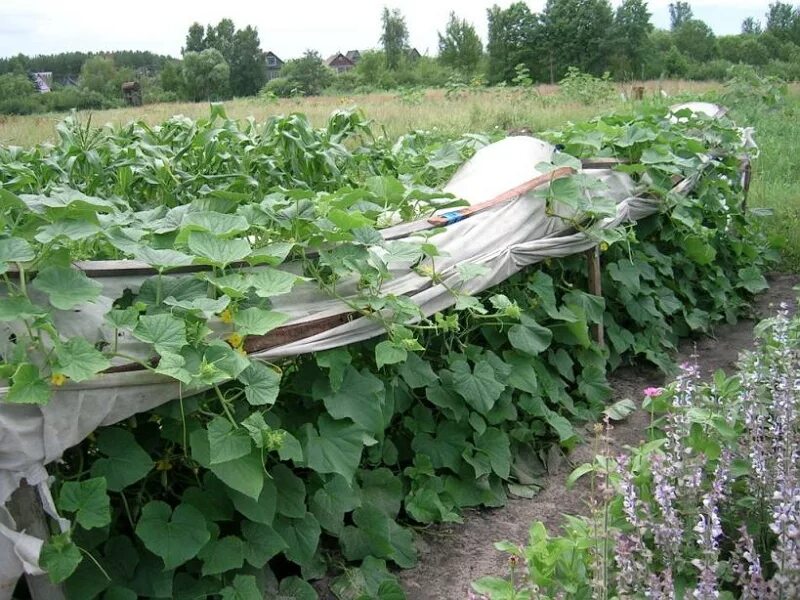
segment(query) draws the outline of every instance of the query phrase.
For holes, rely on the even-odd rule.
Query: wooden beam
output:
[[[51,534],[46,515],[36,488],[31,486],[23,479],[18,489],[13,492],[6,505],[8,510],[15,522],[18,531],[23,531],[40,539],[47,540]],[[67,600],[62,586],[53,584],[47,575],[26,575],[26,582],[32,600]]]
[[[602,297],[600,253],[599,246],[596,246],[586,252],[587,264],[588,288],[589,293],[596,296]],[[592,335],[596,343],[602,347],[604,346],[604,328],[602,322],[591,326]]]

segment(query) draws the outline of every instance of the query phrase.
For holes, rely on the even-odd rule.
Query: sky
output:
[[[381,12],[384,4],[400,9],[406,18],[412,46],[424,54],[436,55],[438,30],[443,30],[451,10],[474,24],[482,38],[486,39],[486,9],[495,3],[506,8],[513,0],[347,0],[325,1],[299,0],[254,2],[250,0],[126,0],[0,0],[0,56],[48,54],[66,51],[148,50],[161,54],[179,56],[189,26],[194,22],[216,24],[221,18],[230,17],[239,28],[249,24],[258,27],[262,47],[285,59],[299,56],[307,49],[315,49],[325,56],[341,51],[373,48],[379,45]],[[770,0],[692,0],[691,4],[696,18],[702,19],[718,34],[739,33],[741,21],[750,15],[763,20]],[[658,27],[667,28],[669,24],[668,7],[670,0],[648,0],[653,23]],[[529,0],[528,4],[535,13],[543,8],[546,0]],[[616,7],[620,0],[611,0]]]

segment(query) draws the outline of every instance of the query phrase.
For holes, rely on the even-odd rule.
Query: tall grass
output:
[[[793,271],[800,271],[800,95],[795,91],[790,96],[785,106],[777,110],[763,111],[754,116],[752,125],[756,129],[755,136],[760,148],[760,155],[755,162],[751,189],[750,206],[768,208],[774,212],[767,222],[777,244],[782,248],[784,268]]]

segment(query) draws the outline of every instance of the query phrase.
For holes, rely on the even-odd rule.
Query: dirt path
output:
[[[493,542],[503,540],[525,543],[531,522],[540,520],[552,531],[558,527],[564,514],[580,514],[585,512],[586,488],[581,489],[580,484],[567,491],[563,482],[571,468],[567,463],[561,470],[546,477],[544,488],[533,500],[510,498],[508,504],[501,509],[468,511],[462,524],[435,526],[423,533],[418,567],[398,574],[410,600],[464,600],[470,581],[482,576],[506,574],[505,556],[493,548]],[[733,371],[739,352],[751,348],[754,320],[743,320],[734,325],[723,325],[717,328],[715,335],[684,346],[679,355],[680,361],[688,358],[696,348],[702,373],[705,377],[718,369]],[[779,303],[788,302],[794,311],[796,295],[792,288],[800,282],[800,276],[779,274],[770,278],[771,288],[756,300],[753,317],[759,319],[774,313]],[[638,400],[644,387],[663,384],[663,376],[653,369],[620,369],[611,379],[615,400],[626,398]],[[642,441],[649,422],[649,414],[637,410],[623,422],[616,424],[610,434],[612,448],[620,448]],[[580,464],[592,458],[591,446],[584,445],[573,450],[569,458],[571,464]]]

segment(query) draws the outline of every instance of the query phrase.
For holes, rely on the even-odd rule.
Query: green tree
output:
[[[769,5],[766,22],[766,31],[770,33],[782,41],[799,41],[795,36],[799,24],[800,18],[797,10],[790,4],[778,1]]]
[[[266,81],[266,57],[260,46],[260,40],[256,29],[248,25],[245,29],[237,30],[234,36],[232,52],[230,62],[230,83],[232,93],[237,96],[248,96],[257,94]]]
[[[292,87],[298,90],[307,96],[318,95],[333,82],[334,72],[325,65],[319,53],[308,49],[302,58],[288,61],[282,67],[280,75],[289,81]]]
[[[709,60],[715,57],[717,52],[715,35],[708,25],[702,21],[697,19],[690,19],[682,24],[673,31],[673,39],[678,50],[686,56],[701,62]]]
[[[186,39],[185,46],[182,51],[182,53],[191,52],[200,52],[206,48],[205,39],[205,30],[203,26],[197,22],[194,22],[190,27]]]
[[[189,98],[195,101],[220,99],[226,96],[228,89],[230,74],[229,66],[220,52],[214,48],[208,48],[200,52],[185,52],[183,63],[183,79],[184,87]]]
[[[164,63],[159,76],[161,86],[164,91],[173,93],[182,96],[184,91],[184,83],[182,71],[182,66],[180,61],[172,60]]]
[[[669,9],[671,29],[675,30],[680,27],[683,23],[693,19],[693,12],[689,3],[690,2],[680,0],[669,4]]]
[[[608,67],[607,57],[613,44],[612,37],[614,18],[609,0],[548,0],[543,15],[547,38],[553,49],[553,68],[555,79],[560,79],[571,65],[585,72],[600,76]]]
[[[747,17],[742,23],[741,30],[742,34],[749,35],[760,35],[762,32],[762,27],[760,22],[753,17]]]
[[[406,24],[405,19],[398,9],[389,10],[388,7],[384,7],[382,15],[382,21],[383,31],[381,37],[381,41],[385,55],[387,67],[394,70],[398,68],[403,57],[409,49],[408,38],[408,30]]]
[[[648,10],[645,0],[624,0],[615,13],[613,34],[615,53],[617,57],[617,69],[641,77],[646,57],[651,50],[649,37],[653,27],[650,21],[651,14]]]
[[[533,73],[537,67],[542,67],[540,51],[546,46],[543,27],[539,18],[531,12],[525,2],[515,2],[505,9],[495,5],[487,10],[488,18],[488,79],[490,83],[511,82],[516,75],[515,68],[518,64],[525,64]],[[536,74],[541,75],[543,68],[539,68]]]
[[[35,87],[31,80],[25,75],[10,73],[0,75],[0,99],[22,98],[28,96],[34,96],[37,92]]]
[[[449,66],[467,75],[472,75],[476,70],[483,54],[483,45],[473,25],[463,19],[459,19],[454,12],[451,12],[444,34],[438,32],[439,44],[439,58],[443,65]]]
[[[206,33],[204,41],[206,48],[214,48],[218,50],[226,61],[230,64],[233,58],[236,29],[232,20],[228,18],[222,18],[216,27],[209,25],[206,29]]]
[[[80,72],[80,83],[82,88],[109,96],[116,95],[115,90],[118,79],[118,75],[116,67],[112,58],[100,56],[94,56],[85,61]]]

